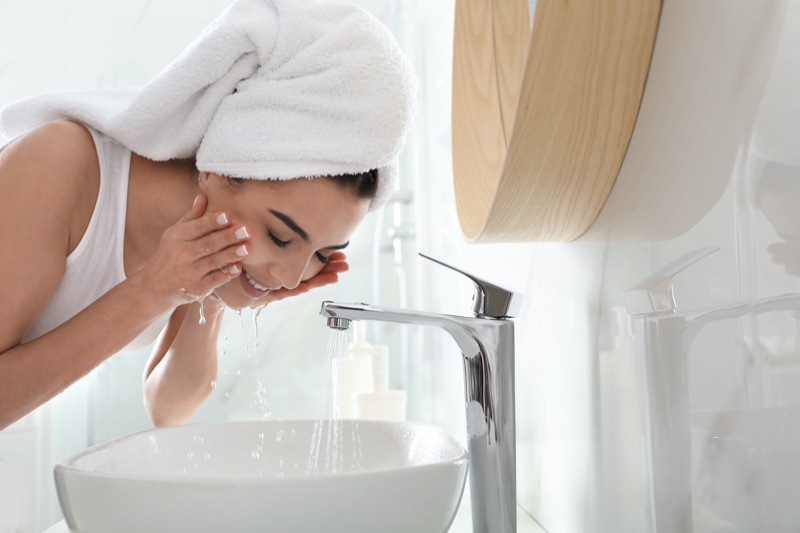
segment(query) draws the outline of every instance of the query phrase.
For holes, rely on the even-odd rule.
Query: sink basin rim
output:
[[[310,418],[278,421],[244,420],[190,423],[178,426],[146,429],[95,445],[59,460],[54,467],[54,475],[61,476],[104,479],[115,479],[120,481],[194,486],[203,485],[223,487],[232,486],[236,487],[281,485],[335,482],[343,478],[376,476],[391,473],[410,473],[437,468],[449,464],[461,466],[468,463],[468,453],[458,441],[441,427],[419,422],[392,422],[373,420],[341,420],[345,423],[357,422],[365,427],[383,425],[413,428],[437,432],[458,449],[459,453],[447,459],[431,463],[373,468],[362,470],[349,470],[332,473],[328,472],[284,477],[271,476],[263,477],[245,477],[230,475],[217,475],[200,477],[171,474],[144,474],[105,472],[99,472],[76,466],[77,461],[103,450],[123,445],[126,441],[141,438],[149,434],[173,431],[186,431],[186,428],[198,428],[217,427],[223,425],[251,425],[257,423],[266,422],[277,425],[297,423],[312,424],[316,421]]]

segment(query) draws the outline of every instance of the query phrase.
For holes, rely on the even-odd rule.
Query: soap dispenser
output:
[[[366,343],[366,321],[353,321],[354,341],[342,366],[347,376],[339,382],[344,385],[341,390],[342,418],[405,421],[407,395],[404,390],[389,390],[389,350],[387,346]]]
[[[407,393],[402,390],[389,390],[389,352],[387,346],[377,345],[372,347],[371,362],[371,390],[366,392],[353,392],[353,410],[354,418],[361,419],[403,421],[406,417],[406,409]]]

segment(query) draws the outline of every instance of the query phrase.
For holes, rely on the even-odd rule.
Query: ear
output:
[[[211,179],[211,175],[207,172],[201,171],[198,175],[198,184],[201,190],[205,194],[209,193],[208,192]]]

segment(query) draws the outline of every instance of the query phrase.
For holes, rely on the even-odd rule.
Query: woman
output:
[[[148,344],[159,334],[145,372],[145,407],[156,426],[184,422],[210,392],[216,369],[216,343],[222,309],[262,305],[336,281],[338,273],[348,269],[342,250],[367,212],[381,206],[391,189],[398,156],[413,113],[414,82],[408,66],[388,32],[366,13],[352,6],[300,0],[237,0],[171,65],[142,90],[42,96],[10,107],[0,117],[0,126],[13,140],[0,154],[0,299],[5,304],[0,312],[0,429],[47,401],[119,350]]]

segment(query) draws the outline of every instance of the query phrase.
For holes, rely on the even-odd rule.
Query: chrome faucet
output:
[[[320,314],[327,318],[329,328],[348,329],[352,320],[370,320],[441,327],[451,335],[462,352],[465,383],[465,400],[468,441],[470,486],[473,528],[473,533],[516,533],[516,454],[514,372],[514,324],[510,319],[518,315],[523,296],[477,278],[452,266],[427,256],[419,255],[465,275],[476,284],[473,299],[473,317],[466,317],[387,308],[362,304],[350,304],[323,302]]]

